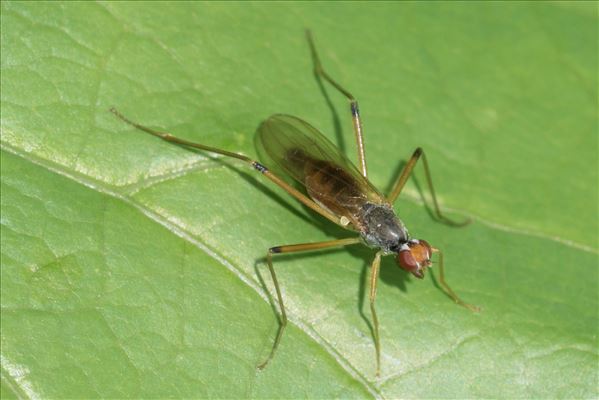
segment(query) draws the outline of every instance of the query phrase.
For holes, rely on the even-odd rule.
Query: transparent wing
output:
[[[364,177],[344,154],[315,128],[301,119],[287,115],[278,114],[270,117],[262,123],[258,129],[256,139],[259,152],[265,163],[276,166],[305,187],[309,196],[319,204],[338,216],[346,216],[356,227],[363,205],[367,202],[381,204],[386,202],[385,197]]]

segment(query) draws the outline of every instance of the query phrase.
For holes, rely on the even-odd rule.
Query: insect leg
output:
[[[460,222],[456,222],[444,216],[440,210],[433,185],[428,163],[424,152],[422,148],[418,147],[414,152],[402,171],[395,183],[393,189],[387,198],[389,202],[394,203],[401,192],[412,172],[418,160],[422,157],[422,162],[425,172],[427,182],[433,202],[435,214],[439,220],[453,226],[464,226],[471,222],[470,218]]]
[[[442,251],[436,248],[432,248],[433,253],[439,253],[439,263],[438,261],[439,269],[439,281],[445,290],[448,295],[458,304],[463,306],[474,312],[480,312],[480,307],[465,302],[458,297],[445,281],[443,255]]]
[[[370,287],[369,298],[370,302],[370,306],[373,322],[373,330],[375,343],[376,359],[376,376],[378,377],[380,374],[380,348],[379,325],[377,316],[375,308],[375,302],[381,256],[382,252],[380,251],[376,253],[376,254],[371,266]]]
[[[346,238],[348,239],[343,239],[311,243],[277,246],[269,249],[267,255],[267,263],[276,292],[280,310],[280,326],[272,348],[270,353],[266,360],[257,367],[259,369],[263,369],[273,357],[279,345],[285,328],[287,324],[287,317],[281,292],[273,265],[272,260],[273,254],[291,253],[317,250],[334,247],[338,247],[360,243],[360,238]]]
[[[324,209],[309,198],[290,185],[273,173],[266,167],[257,161],[253,160],[246,156],[216,148],[178,138],[166,132],[157,131],[132,121],[127,118],[114,108],[109,110],[120,119],[138,129],[169,142],[179,145],[198,149],[238,159],[248,164],[253,168],[261,173],[267,178],[305,205],[336,224],[340,226],[344,227],[340,220],[331,213]]]
[[[352,94],[341,86],[324,71],[317,53],[311,33],[308,29],[306,33],[314,61],[314,69],[315,73],[323,78],[327,81],[340,92],[349,100],[352,117],[353,126],[357,145],[359,165],[360,170],[363,176],[367,178],[367,169],[364,146],[361,120],[360,119],[358,103]]]

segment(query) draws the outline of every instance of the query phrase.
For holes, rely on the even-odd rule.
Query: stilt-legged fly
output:
[[[310,33],[306,32],[313,56],[316,74],[328,82],[349,100],[354,131],[357,144],[359,166],[355,167],[344,154],[315,128],[301,119],[293,116],[280,114],[272,115],[259,126],[257,133],[257,142],[268,159],[264,164],[243,155],[178,138],[166,132],[157,131],[131,121],[112,107],[111,112],[127,123],[143,131],[175,144],[218,154],[243,161],[312,210],[345,229],[358,235],[346,238],[321,242],[275,246],[268,250],[266,259],[274,285],[280,309],[280,326],[269,356],[257,367],[263,369],[273,357],[280,343],[287,321],[284,303],[272,260],[274,254],[310,251],[358,244],[362,244],[377,250],[371,265],[369,296],[376,356],[376,375],[380,373],[380,348],[379,325],[375,307],[375,301],[381,256],[393,255],[398,266],[421,279],[430,265],[432,255],[438,252],[439,281],[446,292],[455,302],[474,311],[478,311],[477,307],[466,303],[457,296],[445,281],[442,252],[424,240],[411,238],[406,228],[395,212],[392,205],[400,194],[418,160],[422,160],[428,187],[431,192],[435,213],[439,220],[458,226],[469,222],[455,223],[442,214],[437,202],[425,153],[420,147],[415,150],[388,194],[384,195],[369,182],[358,103],[354,97],[327,74],[322,67]],[[298,190],[268,168],[268,161],[300,184],[304,190]]]

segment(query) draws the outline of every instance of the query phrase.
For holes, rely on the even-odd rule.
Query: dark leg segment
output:
[[[285,328],[287,324],[287,318],[283,300],[280,288],[273,265],[272,260],[273,254],[291,253],[317,250],[334,247],[338,247],[356,244],[361,242],[359,238],[346,238],[348,239],[343,239],[312,243],[278,246],[270,248],[267,254],[267,263],[275,289],[280,309],[280,326],[272,348],[270,353],[266,360],[257,367],[259,369],[263,369],[273,357],[279,345]]]
[[[317,53],[312,36],[309,30],[306,33],[307,37],[315,64],[314,69],[316,74],[320,76],[327,81],[340,92],[349,100],[352,117],[353,126],[357,145],[359,166],[361,172],[364,177],[367,177],[367,170],[364,147],[362,128],[359,112],[358,102],[351,93],[341,86],[324,71]]]
[[[469,218],[461,222],[456,222],[444,216],[440,210],[433,185],[428,163],[424,151],[419,147],[414,152],[402,171],[400,175],[396,181],[392,190],[388,197],[389,203],[394,203],[410,176],[418,160],[422,157],[422,162],[424,169],[428,187],[432,197],[435,213],[438,219],[450,225],[457,226],[462,226],[471,222]]]

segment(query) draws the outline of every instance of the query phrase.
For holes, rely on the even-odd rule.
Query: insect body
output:
[[[387,200],[353,165],[332,143],[313,127],[301,119],[287,115],[273,115],[258,128],[258,143],[271,161],[304,186],[309,196],[320,206],[346,222],[345,227],[359,232],[365,244],[371,247],[381,249],[387,254],[400,252],[400,246],[408,242],[408,232],[393,210],[392,206]]]
[[[350,231],[357,232],[358,236],[322,242],[276,246],[269,249],[266,258],[276,292],[281,314],[279,329],[269,356],[258,368],[264,368],[273,357],[280,343],[287,321],[284,303],[272,260],[274,254],[319,250],[362,243],[377,250],[371,266],[369,295],[376,355],[376,375],[380,370],[380,348],[379,325],[375,307],[376,292],[381,256],[394,254],[397,265],[418,278],[423,278],[426,270],[430,266],[433,253],[439,253],[439,281],[449,296],[457,303],[477,312],[476,307],[462,301],[445,282],[442,253],[425,241],[411,238],[405,226],[397,216],[392,205],[401,192],[418,160],[422,159],[428,186],[432,196],[434,209],[438,219],[452,225],[462,225],[443,217],[437,202],[425,154],[420,148],[416,149],[397,179],[391,192],[386,197],[368,181],[358,104],[354,97],[329,76],[322,68],[311,37],[308,32],[308,39],[314,60],[316,74],[327,81],[349,99],[358,152],[359,169],[354,166],[345,155],[316,129],[306,122],[296,117],[279,114],[271,116],[260,125],[257,132],[257,141],[259,149],[268,162],[264,164],[243,155],[178,138],[168,133],[154,130],[129,120],[112,107],[111,112],[124,121],[143,131],[175,144],[211,152],[238,159],[246,163],[308,207],[334,223]],[[269,169],[267,165],[275,166],[304,187],[305,193],[298,190]]]

